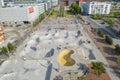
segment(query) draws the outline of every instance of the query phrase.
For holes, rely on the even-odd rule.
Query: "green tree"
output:
[[[120,17],[120,12],[113,12],[114,17]]]
[[[120,53],[120,45],[118,44],[114,46],[116,47],[115,48],[116,52]]]
[[[9,42],[7,45],[7,47],[9,51],[9,52],[13,52],[14,50],[14,46]]]
[[[117,62],[117,66],[120,71],[120,60],[118,58]]]
[[[71,8],[72,11],[76,14],[77,14],[81,13],[81,9],[79,5],[75,3],[72,3],[70,8]]]
[[[102,74],[103,73],[105,73],[105,68],[104,68],[102,63],[100,62],[92,62],[92,69],[94,70],[95,74],[99,75],[98,76]]]
[[[105,40],[108,44],[112,45],[113,43],[113,41],[111,37],[107,36],[105,36]]]
[[[117,58],[117,66],[120,71],[120,54]]]
[[[72,3],[70,7],[73,11],[74,10],[75,4],[76,3]]]
[[[113,27],[115,23],[114,20],[108,19],[106,19],[106,21],[109,25]]]
[[[7,48],[3,46],[2,49],[2,51],[1,51],[4,55],[8,56],[7,52],[8,54],[8,52]]]
[[[76,4],[75,6],[75,10],[77,14],[81,13],[81,9],[79,5]]]
[[[104,38],[104,33],[100,30],[98,30],[98,35],[103,38]]]

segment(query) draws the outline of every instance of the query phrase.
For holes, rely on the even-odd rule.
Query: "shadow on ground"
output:
[[[106,44],[105,40],[100,38],[96,38],[96,41],[102,43]]]
[[[103,47],[103,51],[109,55],[117,55],[115,49],[111,47],[107,46],[108,47]]]
[[[110,61],[116,62],[117,60],[117,58],[115,57],[106,57],[107,60],[112,60]]]
[[[114,74],[120,78],[120,70],[117,70],[119,69],[115,66],[110,67],[115,71],[112,73],[116,73]]]

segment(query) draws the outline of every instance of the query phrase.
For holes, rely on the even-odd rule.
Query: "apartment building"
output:
[[[89,5],[89,10],[88,14],[98,14],[96,13],[101,14],[109,14],[111,7],[111,3],[107,2],[91,2],[87,5]]]

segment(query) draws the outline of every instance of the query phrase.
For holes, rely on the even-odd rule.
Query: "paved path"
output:
[[[103,64],[104,62],[104,66],[111,79],[112,80],[120,80],[120,79],[109,65],[108,63],[100,51],[99,51],[97,46],[92,42],[93,46],[92,47],[95,52],[94,54],[98,61],[102,62]],[[87,35],[89,39],[91,39],[88,35],[86,31],[85,34],[86,32],[86,37]],[[86,27],[88,26],[83,26]],[[90,34],[90,33],[89,32],[89,34]]]

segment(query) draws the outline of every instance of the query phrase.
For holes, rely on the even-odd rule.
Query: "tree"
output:
[[[72,11],[77,14],[81,13],[81,9],[79,5],[75,3],[72,3],[70,8],[71,8]]]
[[[116,52],[120,53],[120,45],[118,44],[114,46],[116,47],[115,48]]]
[[[103,38],[104,38],[104,33],[100,30],[98,30],[98,35]]]
[[[75,3],[72,3],[70,7],[72,11],[74,11]]]
[[[92,62],[92,69],[94,70],[95,74],[99,75],[98,76],[102,74],[103,73],[105,73],[105,68],[104,68],[102,63],[100,62]]]
[[[120,71],[120,56],[119,54],[117,61],[117,66]]]
[[[114,20],[108,19],[104,20],[111,26],[113,27],[115,23]]]
[[[8,52],[13,52],[14,48],[14,46],[9,42],[7,45],[8,50],[10,51]]]
[[[81,9],[79,5],[76,4],[75,6],[75,10],[77,14],[81,13]]]
[[[9,55],[7,54],[8,52],[7,48],[3,46],[2,49],[2,53],[7,56]]]
[[[113,41],[111,37],[107,36],[105,36],[105,40],[108,44],[112,45],[113,43]]]

